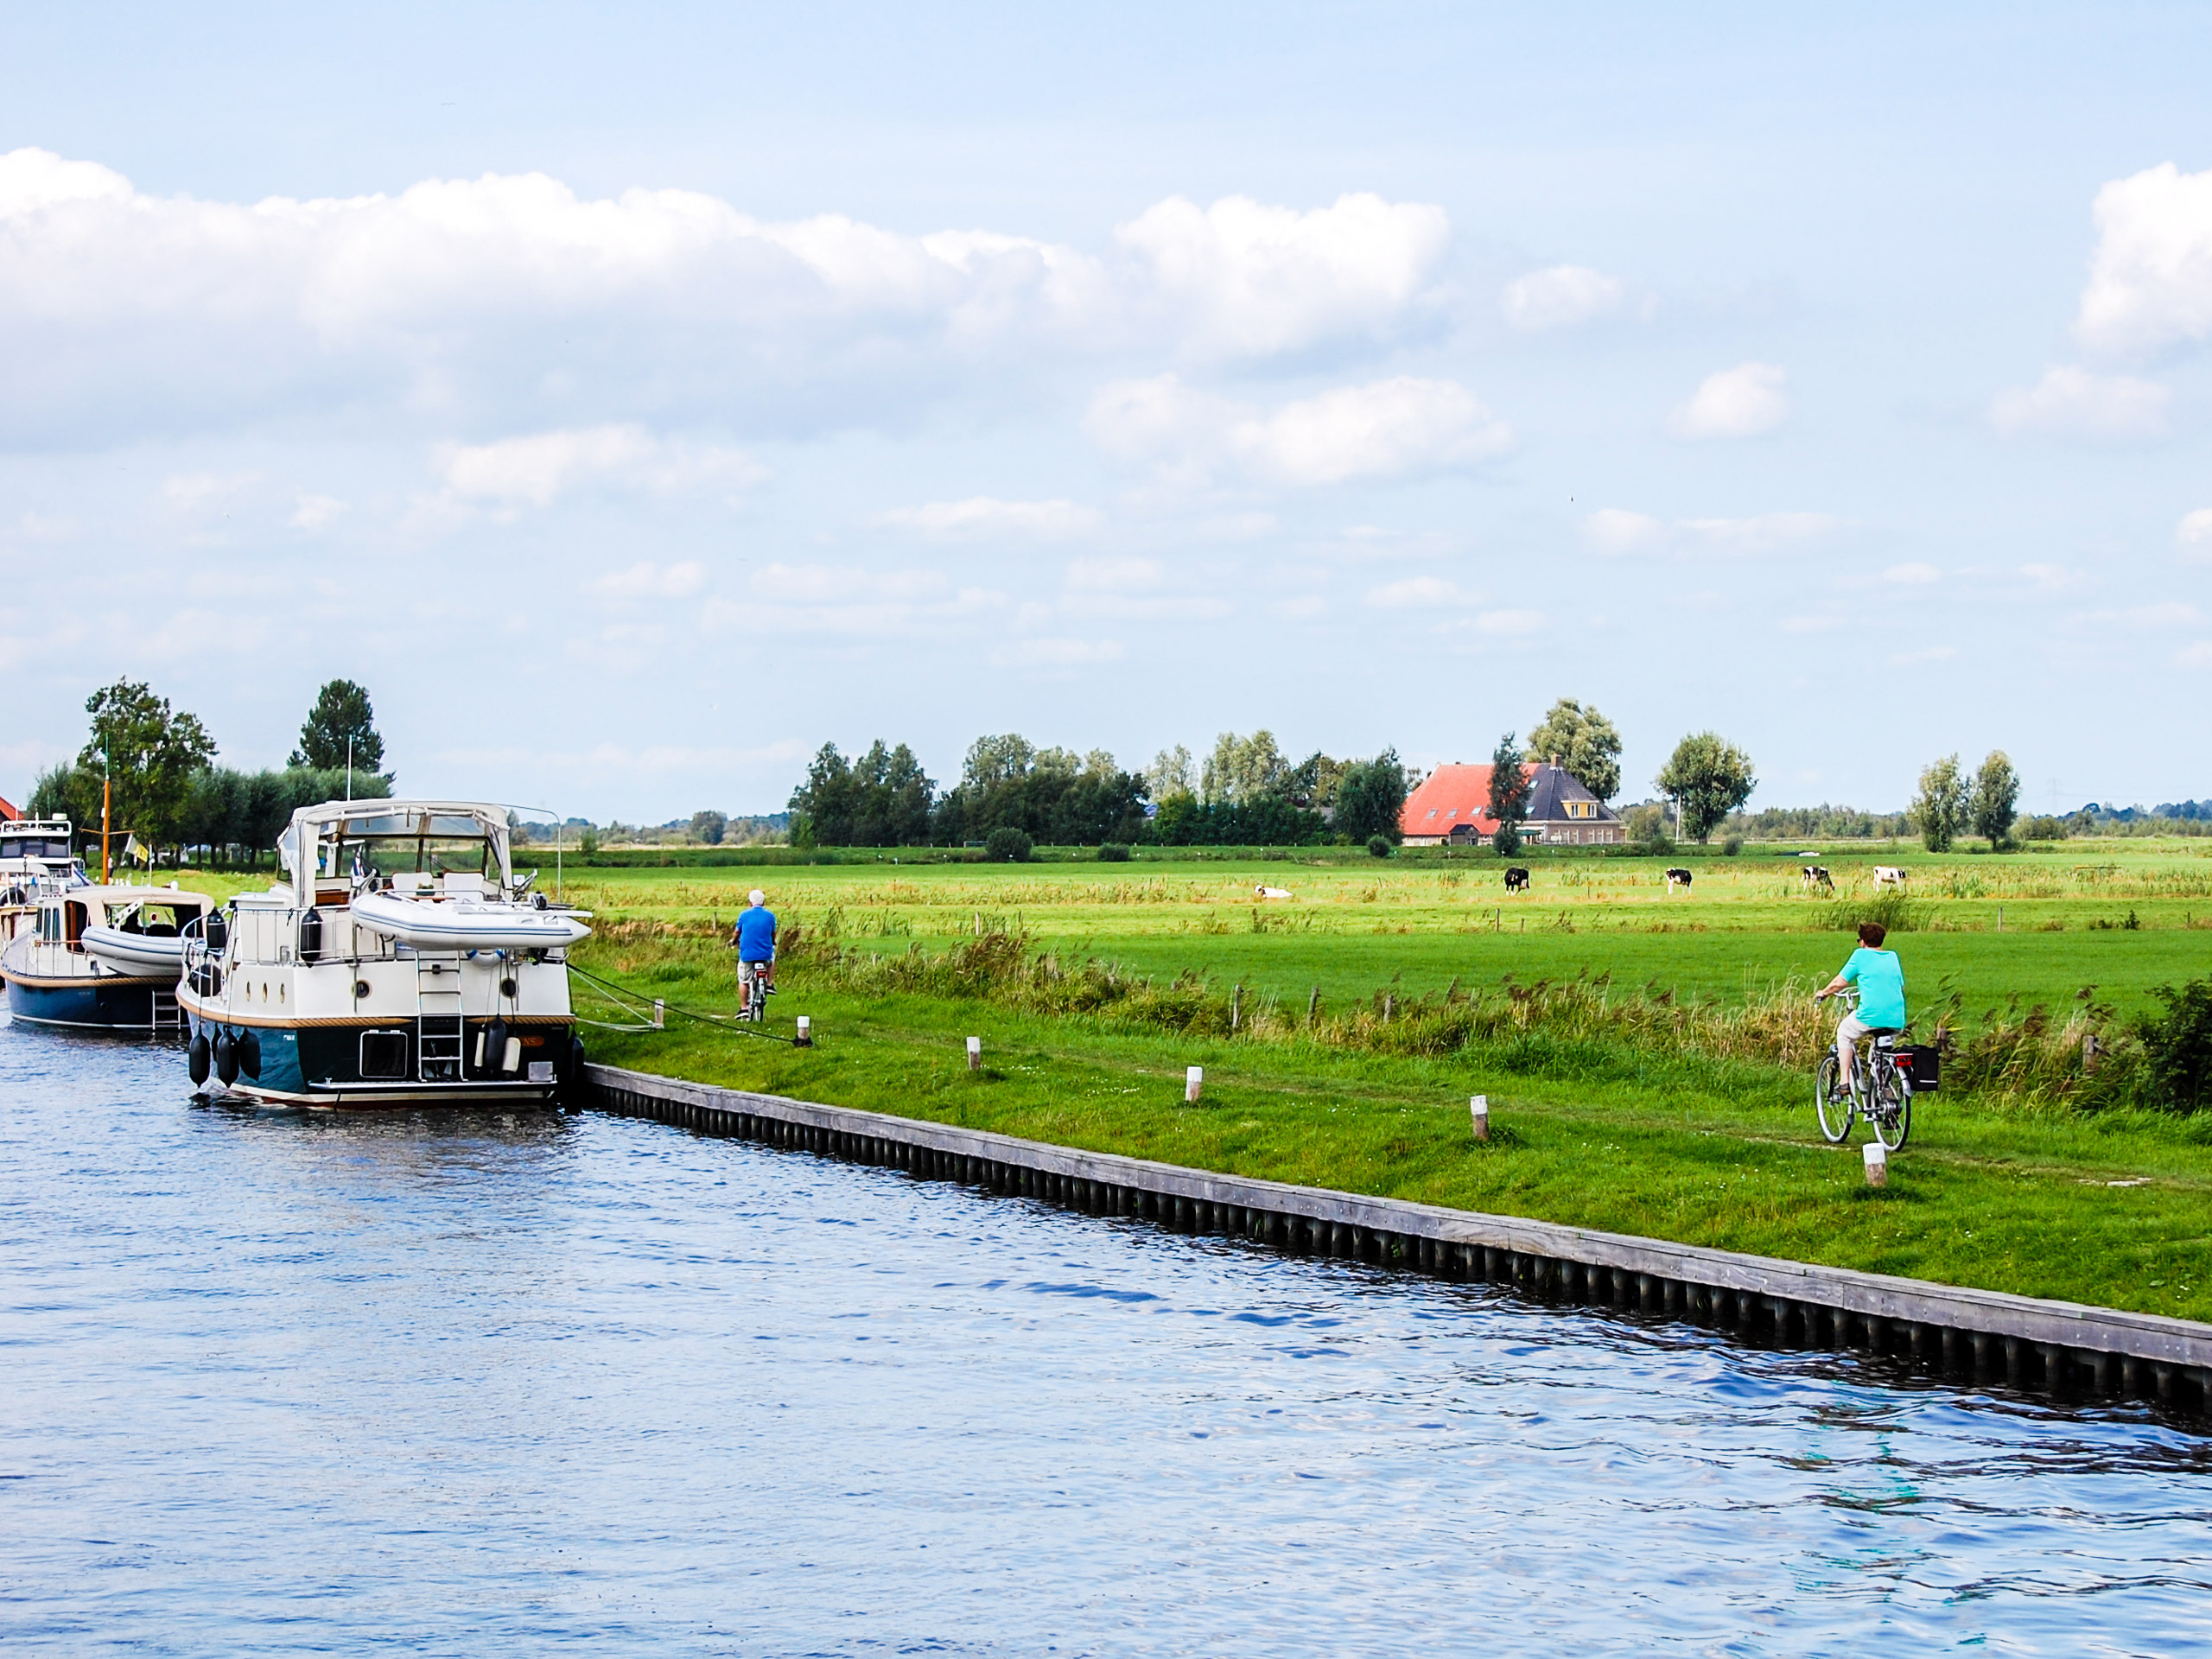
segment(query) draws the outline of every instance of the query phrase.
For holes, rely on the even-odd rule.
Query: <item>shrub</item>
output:
[[[1107,842],[1101,844],[1096,853],[1097,861],[1103,862],[1116,862],[1129,861],[1130,849],[1127,844]]]
[[[1510,822],[1501,822],[1491,839],[1493,850],[1502,858],[1510,858],[1517,855],[1521,849],[1521,837],[1515,824]]]
[[[1390,857],[1394,849],[1390,842],[1386,836],[1378,834],[1370,837],[1366,843],[1367,849],[1371,856],[1380,859]]]
[[[2212,1105],[2212,979],[2198,979],[2178,988],[2160,986],[2152,992],[2167,1007],[2164,1016],[2148,1016],[2138,1024],[2147,1068],[2148,1091],[2152,1103],[2177,1111],[2194,1112]]]
[[[1731,835],[1724,842],[1722,850],[1725,855],[1733,857],[1740,855],[1744,845],[1743,837]]]
[[[1019,828],[1002,826],[991,831],[984,844],[984,857],[990,861],[1028,861],[1033,848],[1032,838]]]

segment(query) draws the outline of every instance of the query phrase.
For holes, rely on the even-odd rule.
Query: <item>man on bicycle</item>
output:
[[[1900,1032],[1906,1023],[1904,976],[1897,953],[1882,948],[1886,931],[1879,923],[1863,923],[1857,931],[1860,944],[1830,984],[1816,995],[1816,1003],[1857,983],[1861,996],[1859,1008],[1839,1022],[1836,1044],[1841,1090],[1850,1092],[1856,1044],[1872,1035]]]
[[[757,888],[748,894],[748,908],[741,913],[734,927],[733,939],[738,952],[738,978],[741,1006],[754,976],[761,978],[765,993],[772,994],[777,918],[766,906],[766,894]]]

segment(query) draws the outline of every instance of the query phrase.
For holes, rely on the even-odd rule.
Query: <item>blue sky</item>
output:
[[[0,652],[13,671],[0,771],[16,782],[79,744],[86,693],[128,673],[203,715],[234,765],[280,764],[317,683],[344,673],[371,686],[404,788],[537,802],[604,818],[779,808],[816,746],[905,739],[946,779],[974,734],[1007,728],[1141,766],[1159,748],[1267,725],[1290,751],[1475,760],[1564,694],[1597,703],[1624,732],[1631,798],[1686,731],[1718,728],[1758,760],[1763,803],[1902,804],[1928,759],[2010,750],[2034,806],[2212,795],[2203,709],[2212,684],[2212,137],[2202,113],[2212,16],[2202,8],[1874,10],[1847,19],[1758,8],[397,8],[340,18],[284,9],[16,10],[0,27]]]

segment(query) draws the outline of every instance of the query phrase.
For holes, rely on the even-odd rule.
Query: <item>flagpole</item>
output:
[[[104,774],[102,827],[102,885],[108,884],[111,874],[109,849],[111,808],[111,759],[107,747],[104,743],[103,749]]]

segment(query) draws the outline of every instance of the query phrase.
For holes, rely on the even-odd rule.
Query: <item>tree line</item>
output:
[[[349,796],[354,798],[385,798],[391,793],[393,776],[383,771],[384,748],[366,690],[349,680],[333,680],[322,687],[301,729],[301,741],[283,768],[248,772],[214,765],[218,747],[199,716],[174,706],[143,682],[119,680],[94,692],[86,704],[91,731],[77,756],[40,774],[25,809],[34,817],[67,817],[81,833],[99,834],[105,808],[114,848],[134,839],[147,850],[148,861],[182,862],[187,849],[203,849],[213,859],[250,864],[272,849],[296,809]]]
[[[878,741],[855,760],[825,743],[791,798],[791,840],[798,846],[984,846],[1026,851],[1031,844],[1294,845],[1387,836],[1394,843],[1409,780],[1394,750],[1366,760],[1336,760],[1319,752],[1293,763],[1268,730],[1244,736],[1224,732],[1202,766],[1182,747],[1160,753],[1142,772],[1124,769],[1109,753],[1038,747],[1017,733],[981,736],[969,747],[959,782],[944,790],[929,778],[909,746]]]

